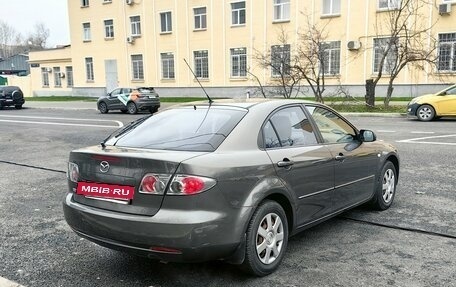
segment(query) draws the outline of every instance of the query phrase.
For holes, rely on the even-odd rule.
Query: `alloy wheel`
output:
[[[274,213],[268,213],[262,219],[258,228],[256,236],[256,249],[258,257],[262,263],[268,265],[274,262],[278,258],[281,253],[284,239],[284,227],[282,221],[278,215]]]
[[[387,169],[389,170],[386,170],[383,177],[382,192],[382,196],[385,203],[389,203],[392,199],[394,194],[395,188],[395,178],[394,171],[391,169]]]
[[[428,107],[424,107],[419,110],[418,115],[422,120],[428,120],[432,118],[433,116],[433,111]]]

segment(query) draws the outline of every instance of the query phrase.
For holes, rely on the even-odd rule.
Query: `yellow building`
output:
[[[328,92],[342,85],[354,96],[364,95],[364,82],[378,73],[379,49],[389,37],[386,23],[389,16],[400,4],[399,0],[164,0],[68,0],[71,41],[71,47],[30,53],[32,84],[35,95],[71,93],[75,95],[87,95],[98,96],[118,86],[155,86],[161,96],[198,96],[203,94],[184,60],[188,62],[211,96],[218,97],[238,97],[252,91],[258,86],[256,77],[266,87],[275,81],[276,71],[262,67],[257,58],[260,54],[277,53],[281,55],[293,54],[309,24],[324,27],[328,61],[324,64]],[[432,38],[436,38],[438,46],[434,54],[439,57],[437,69],[427,64],[424,69],[404,68],[395,81],[395,95],[405,96],[421,94],[440,88],[434,86],[456,81],[456,0],[438,0],[419,8],[420,14],[409,20],[414,23],[413,27],[432,26],[427,38],[420,39],[431,51]],[[376,95],[383,94],[389,77],[387,64]],[[304,83],[303,93],[311,95]],[[285,34],[286,44],[279,36]]]

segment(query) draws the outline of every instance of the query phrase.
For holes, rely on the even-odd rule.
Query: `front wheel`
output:
[[[133,102],[129,102],[127,105],[127,109],[129,114],[136,114],[137,112],[137,108],[135,103]]]
[[[429,105],[423,105],[419,107],[416,114],[419,120],[422,121],[431,121],[435,116],[435,111],[433,107]]]
[[[395,167],[393,163],[388,160],[384,165],[382,169],[379,177],[376,182],[375,191],[374,197],[371,202],[372,207],[377,210],[385,210],[389,208],[393,202],[395,196],[397,180],[397,172]]]
[[[286,250],[288,239],[288,223],[286,215],[281,205],[274,201],[267,200],[257,207],[251,219],[247,231],[247,238],[245,254],[245,259],[241,267],[244,271],[257,276],[265,276],[275,271],[278,267],[284,256]]]
[[[109,113],[107,112],[109,111],[106,103],[104,102],[100,102],[98,106],[99,111],[103,114]]]

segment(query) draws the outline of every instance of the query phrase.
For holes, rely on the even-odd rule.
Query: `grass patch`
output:
[[[377,105],[374,107],[369,107],[365,105],[355,104],[329,104],[329,107],[330,106],[339,112],[363,112],[384,113],[405,113],[407,109],[403,106],[390,106],[386,108],[382,105]]]

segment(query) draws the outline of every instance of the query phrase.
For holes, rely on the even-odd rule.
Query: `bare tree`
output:
[[[28,46],[29,50],[41,50],[46,48],[46,44],[50,34],[49,30],[45,25],[45,24],[41,22],[37,22],[34,27],[34,31],[27,36],[25,40],[25,44],[24,45]]]
[[[14,28],[4,21],[0,19],[0,57],[3,58],[7,58],[15,54],[15,48],[19,45],[20,41],[21,40],[20,35]]]
[[[388,106],[394,90],[393,84],[395,80],[404,68],[410,66],[424,71],[426,62],[434,66],[437,60],[437,42],[430,32],[435,23],[429,25],[427,21],[419,20],[427,18],[424,14],[424,7],[428,7],[433,4],[428,0],[403,0],[391,2],[395,7],[389,7],[391,10],[385,13],[379,13],[377,20],[376,28],[377,35],[374,41],[374,71],[376,74],[375,78],[370,82],[371,88],[366,82],[366,90],[371,92],[366,95],[366,103],[368,98],[375,99],[375,89],[377,84],[385,73],[389,76],[387,92],[384,102],[385,107]]]

